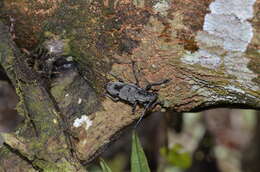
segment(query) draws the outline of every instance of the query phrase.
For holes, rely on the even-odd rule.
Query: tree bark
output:
[[[94,159],[122,130],[136,121],[144,110],[141,106],[133,116],[130,105],[121,102],[115,102],[105,96],[106,91],[104,87],[108,81],[117,81],[115,77],[124,78],[125,82],[134,83],[134,77],[130,61],[135,61],[141,86],[164,79],[171,79],[170,82],[158,88],[159,101],[162,102],[164,108],[180,112],[193,111],[214,107],[232,107],[260,109],[259,75],[260,71],[259,51],[260,19],[259,13],[260,3],[253,0],[236,5],[233,1],[212,1],[208,0],[194,1],[187,0],[167,1],[91,1],[85,0],[73,1],[67,0],[27,1],[12,1],[4,0],[0,7],[0,62],[14,85],[20,100],[16,110],[27,119],[14,134],[4,134],[5,144],[0,153],[2,169],[9,168],[13,162],[19,162],[16,167],[18,170],[31,168],[37,170],[59,169],[63,171],[84,171],[84,165]],[[58,52],[59,56],[69,58],[78,64],[66,70],[61,70],[55,77],[43,79],[38,71],[27,64],[28,55],[37,47],[44,47],[50,51]],[[226,6],[230,7],[230,11],[224,10]],[[162,109],[158,106],[153,111]]]

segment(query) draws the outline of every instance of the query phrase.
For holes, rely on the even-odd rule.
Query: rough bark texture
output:
[[[134,82],[131,65],[126,62],[136,61],[141,85],[170,78],[170,82],[161,87],[158,92],[160,100],[165,108],[180,112],[196,110],[213,106],[235,106],[259,109],[260,105],[259,77],[260,69],[259,51],[260,41],[260,26],[259,1],[252,0],[247,2],[237,0],[229,1],[214,1],[209,0],[193,1],[189,0],[163,1],[154,0],[140,1],[106,0],[102,1],[82,0],[75,1],[65,0],[28,1],[24,0],[2,0],[0,4],[0,62],[14,85],[21,102],[17,106],[17,111],[27,119],[14,134],[4,134],[5,146],[0,151],[1,170],[8,168],[15,163],[18,171],[31,168],[31,170],[70,171],[84,170],[83,165],[92,160],[106,145],[112,141],[119,132],[139,118],[143,108],[137,108],[136,116],[131,114],[131,106],[121,102],[115,102],[105,96],[104,86],[109,81],[115,81],[114,74],[128,82]],[[43,80],[36,69],[29,67],[26,60],[26,51],[30,51],[40,46],[44,46],[65,56],[71,57],[78,65],[66,71],[62,71],[54,78]],[[14,30],[9,31],[10,18],[15,19]],[[224,9],[225,5],[232,7],[230,11]],[[244,15],[240,16],[242,10]],[[159,106],[154,109],[159,110]]]

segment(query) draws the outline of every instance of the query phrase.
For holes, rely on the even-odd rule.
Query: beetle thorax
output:
[[[141,103],[146,103],[153,102],[157,100],[157,94],[152,92],[150,92],[143,90],[139,90],[137,94],[135,96],[137,100]]]

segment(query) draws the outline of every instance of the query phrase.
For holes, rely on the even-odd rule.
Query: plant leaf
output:
[[[146,157],[144,152],[137,135],[135,131],[134,130],[132,137],[132,145],[131,162],[131,172],[150,172],[150,171]]]
[[[102,172],[112,172],[112,171],[103,159],[100,159],[100,165],[102,169]]]
[[[192,158],[189,152],[185,152],[182,146],[178,144],[175,144],[172,148],[167,151],[166,152],[166,148],[161,148],[160,152],[163,157],[166,158],[169,163],[174,166],[179,168],[186,169],[191,166],[192,160]]]

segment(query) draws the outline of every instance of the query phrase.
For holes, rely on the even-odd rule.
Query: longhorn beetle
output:
[[[145,88],[141,88],[139,84],[139,82],[135,68],[135,62],[132,61],[132,66],[134,77],[135,77],[136,83],[125,83],[123,80],[119,79],[119,81],[115,82],[110,82],[106,85],[106,89],[108,97],[115,101],[122,101],[127,103],[133,106],[132,111],[133,115],[135,113],[136,107],[137,105],[141,105],[145,108],[141,116],[137,122],[135,126],[136,127],[140,122],[145,115],[148,110],[153,108],[153,107],[160,102],[157,101],[158,97],[158,94],[149,90],[154,86],[158,86],[169,82],[170,80],[171,79],[166,79],[159,82],[156,82],[148,84]]]

